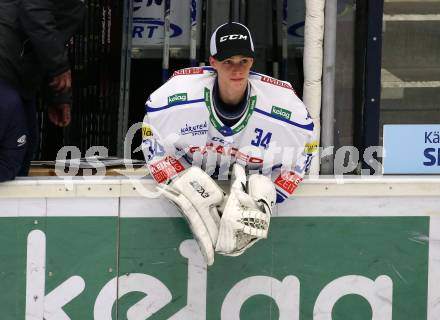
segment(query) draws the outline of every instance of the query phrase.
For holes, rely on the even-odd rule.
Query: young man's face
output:
[[[211,66],[217,71],[219,83],[220,83],[229,87],[232,86],[237,86],[237,88],[246,88],[248,78],[250,70],[253,64],[254,59],[253,58],[237,55],[238,56],[233,56],[222,61],[217,60],[211,56],[209,59]]]

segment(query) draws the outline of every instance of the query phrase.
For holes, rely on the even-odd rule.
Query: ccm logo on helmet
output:
[[[228,35],[220,37],[220,42],[223,42],[229,40],[239,40],[244,39],[242,40],[247,40],[247,35],[235,34],[231,34],[233,35]]]

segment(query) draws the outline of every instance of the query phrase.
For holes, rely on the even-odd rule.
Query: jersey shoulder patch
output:
[[[251,85],[257,96],[257,100],[256,111],[262,115],[281,121],[287,125],[291,125],[308,131],[312,131],[314,126],[311,118],[304,103],[299,99],[291,87],[290,83],[283,81],[261,74],[253,73],[250,79]]]
[[[266,86],[270,88],[271,87],[277,90],[279,90],[275,88],[281,88],[289,90],[294,90],[292,86],[289,82],[280,80],[266,75],[254,72],[251,72],[249,77],[251,81],[256,82],[261,82],[261,84]]]
[[[211,67],[191,67],[189,68],[185,68],[174,71],[174,72],[171,77],[172,78],[178,76],[189,76],[191,75],[196,76],[194,75],[212,74],[214,71],[215,70]]]
[[[188,68],[175,71],[173,75],[169,80],[150,95],[145,105],[146,108],[145,112],[151,112],[164,110],[176,105],[186,104],[192,102],[200,100],[204,98],[204,92],[203,88],[206,86],[211,86],[214,82],[215,78],[215,74],[209,70],[205,70],[205,68],[199,68]]]
[[[203,68],[196,67],[192,67],[190,68],[186,68],[177,70],[172,74],[171,78],[178,76],[187,75],[199,75],[204,73],[204,72]]]

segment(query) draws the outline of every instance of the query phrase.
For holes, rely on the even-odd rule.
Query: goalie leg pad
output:
[[[187,222],[190,229],[193,235],[199,246],[201,252],[208,266],[212,265],[214,261],[214,252],[213,243],[210,235],[208,229],[197,211],[188,199],[184,196],[180,194],[175,193],[169,189],[159,188],[165,197],[176,205],[179,209]]]
[[[191,167],[168,185],[160,187],[165,197],[175,203],[187,221],[194,236],[198,243],[208,265],[212,264],[214,260],[214,247],[217,241],[220,218],[216,208],[223,200],[223,190],[203,171],[197,167]]]
[[[224,195],[223,191],[211,177],[198,167],[189,167],[179,178],[172,182],[170,186],[175,190],[185,196],[193,205],[199,213],[208,230],[214,245],[217,239],[220,217],[217,210],[213,210],[222,202]]]

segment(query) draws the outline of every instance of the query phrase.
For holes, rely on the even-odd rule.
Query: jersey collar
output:
[[[213,100],[212,91],[206,86],[204,90],[204,95],[205,103],[209,113],[209,118],[212,125],[224,136],[230,136],[235,134],[243,130],[246,126],[255,108],[257,98],[256,95],[250,97],[251,91],[250,85],[248,83],[248,93],[246,111],[239,121],[233,126],[229,127],[223,124],[217,115],[215,111],[212,104]]]

